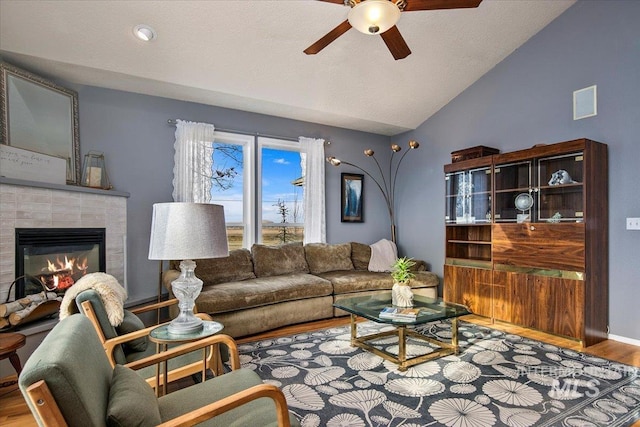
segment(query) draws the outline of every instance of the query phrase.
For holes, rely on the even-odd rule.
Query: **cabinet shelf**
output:
[[[491,259],[479,258],[475,257],[467,258],[461,258],[447,257],[446,262],[447,265],[463,266],[468,267],[480,268],[487,269],[491,269],[492,266]]]
[[[446,228],[446,257],[452,258],[472,260],[491,261],[491,224],[488,222],[484,224],[466,224],[448,225]]]
[[[445,221],[447,226],[452,226],[450,227],[456,226],[463,227],[473,225],[490,225],[492,220],[488,219],[476,219],[471,222],[467,223],[463,222],[458,222],[457,219],[448,219],[448,217]]]
[[[512,188],[497,190],[495,190],[495,194],[512,193],[519,193],[528,192],[532,189],[529,187],[524,187],[520,188]]]
[[[583,186],[583,183],[571,183],[569,184],[551,185],[547,185],[539,186],[537,190],[541,190],[562,189],[562,190],[574,188],[577,190],[581,190]]]
[[[448,243],[468,244],[485,245],[491,245],[491,241],[483,241],[463,240],[448,240]]]

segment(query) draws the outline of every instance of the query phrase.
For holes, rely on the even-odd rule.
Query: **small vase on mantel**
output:
[[[411,258],[404,257],[396,260],[391,269],[391,275],[394,280],[394,284],[392,288],[392,305],[399,307],[413,307],[413,293],[409,284],[410,280],[416,276],[410,269],[416,264]]]

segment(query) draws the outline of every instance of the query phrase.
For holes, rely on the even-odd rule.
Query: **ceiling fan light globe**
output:
[[[400,17],[401,12],[397,5],[387,0],[363,0],[357,4],[349,11],[348,20],[352,27],[365,34],[374,35],[383,33],[396,25]]]

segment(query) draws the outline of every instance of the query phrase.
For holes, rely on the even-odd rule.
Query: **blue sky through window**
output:
[[[302,222],[302,197],[303,199],[302,187],[296,187],[291,183],[301,177],[300,153],[291,151],[267,148],[263,148],[262,153],[262,207],[263,221],[281,222],[282,218],[279,213],[277,204],[278,200],[283,200],[289,209],[289,213],[288,222]],[[298,211],[297,219],[293,217],[296,206]]]
[[[279,213],[276,204],[278,200],[284,200],[289,210],[288,222],[294,222],[293,215],[297,203],[298,216],[295,220],[303,223],[302,209],[303,193],[302,187],[296,187],[291,182],[301,177],[300,152],[268,148],[262,148],[262,175],[261,179],[262,191],[262,199],[261,203],[263,222],[281,222],[282,218]],[[244,165],[237,163],[226,155],[220,150],[214,150],[214,170],[226,169],[234,166],[237,174],[230,182],[229,188],[222,189],[214,184],[211,191],[213,203],[225,205],[225,218],[228,223],[243,223],[243,177]],[[214,143],[214,147],[222,144]]]

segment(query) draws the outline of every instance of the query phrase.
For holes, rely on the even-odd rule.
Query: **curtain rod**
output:
[[[238,130],[231,129],[217,128],[216,126],[215,131],[234,133],[253,136],[285,140],[298,142],[300,139],[296,138],[282,136],[263,134],[256,132],[250,132]],[[167,119],[167,124],[175,126],[177,123],[177,119]]]

